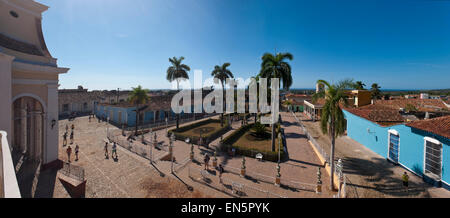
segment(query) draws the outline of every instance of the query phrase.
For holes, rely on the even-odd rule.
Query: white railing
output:
[[[10,149],[7,138],[7,133],[4,131],[0,131],[0,155],[1,159],[0,168],[0,186],[1,184],[0,190],[3,192],[1,197],[8,198],[21,198],[20,190],[18,184],[13,163]]]

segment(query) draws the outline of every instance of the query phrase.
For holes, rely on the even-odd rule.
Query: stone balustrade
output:
[[[11,154],[10,149],[7,138],[7,133],[4,131],[0,131],[0,198],[21,198],[20,190],[18,184],[13,163]]]

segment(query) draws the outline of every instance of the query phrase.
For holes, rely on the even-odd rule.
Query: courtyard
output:
[[[229,156],[225,153],[217,153],[217,163],[224,165],[223,184],[219,183],[219,174],[210,161],[208,170],[204,170],[203,158],[206,153],[213,157],[215,149],[219,142],[219,138],[210,143],[209,148],[201,146],[188,144],[184,141],[176,140],[173,144],[174,163],[163,159],[168,153],[169,139],[166,135],[166,129],[155,131],[160,148],[153,148],[149,145],[144,144],[139,140],[133,141],[133,146],[142,146],[143,150],[148,150],[144,154],[154,153],[153,158],[119,145],[117,150],[118,158],[105,157],[104,146],[108,131],[121,137],[121,131],[112,125],[92,119],[89,123],[88,117],[78,117],[74,121],[62,120],[59,123],[60,132],[65,131],[65,126],[75,124],[74,144],[70,145],[73,149],[76,144],[80,147],[79,160],[75,161],[72,153],[71,164],[84,168],[85,178],[87,180],[85,197],[91,198],[104,197],[195,197],[326,197],[332,197],[333,193],[329,191],[327,187],[328,177],[315,154],[308,143],[288,121],[284,121],[282,125],[287,133],[289,160],[280,163],[281,183],[280,187],[274,185],[277,172],[277,164],[269,161],[259,161],[254,158],[246,157],[246,177],[241,177],[238,172],[242,164],[242,156]],[[48,187],[45,196],[54,197],[71,197],[71,195],[59,180],[58,172],[52,172],[53,187]],[[322,171],[323,190],[321,194],[316,194],[315,190],[318,168]],[[63,146],[62,133],[59,142],[59,159],[66,162],[68,158],[66,151],[67,146]],[[233,122],[232,128],[222,136],[226,137],[241,126],[241,122]],[[188,159],[192,146],[195,160]],[[149,133],[143,136],[146,141],[151,139]],[[235,189],[240,189],[243,193],[238,193]],[[205,178],[209,178],[206,183]]]

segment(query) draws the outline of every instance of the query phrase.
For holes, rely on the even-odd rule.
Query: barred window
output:
[[[441,155],[442,149],[442,144],[438,141],[434,139],[426,137],[425,140],[425,165],[424,170],[425,174],[432,177],[437,180],[441,180],[442,158],[441,160],[442,154]]]

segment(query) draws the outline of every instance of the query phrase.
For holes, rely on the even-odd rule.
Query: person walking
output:
[[[409,181],[409,177],[406,171],[405,171],[403,175],[402,176],[403,185],[405,188],[407,193],[408,191]]]
[[[208,167],[210,158],[208,154],[206,154],[204,158],[205,168],[205,170],[208,170]]]
[[[64,148],[67,144],[67,133],[66,131],[63,135],[63,146]]]
[[[117,147],[116,142],[113,142],[112,151],[111,157],[114,159],[117,159],[118,158],[117,151]]]
[[[105,142],[104,150],[105,154],[104,152],[105,158],[105,159],[109,159],[108,148],[108,142]]]
[[[79,148],[78,144],[76,144],[75,149],[75,154],[76,158],[75,161],[78,161],[79,157],[78,159]]]
[[[74,124],[71,125],[72,133],[75,128]]]
[[[218,167],[219,173],[219,182],[222,184],[223,183],[222,179],[222,175],[224,171],[222,164],[219,164],[219,169]]]
[[[74,138],[74,132],[72,131],[70,135],[70,144],[73,144]]]
[[[66,151],[67,152],[68,160],[69,164],[71,161],[70,157],[71,155],[72,150],[70,146],[70,145],[69,145]]]

